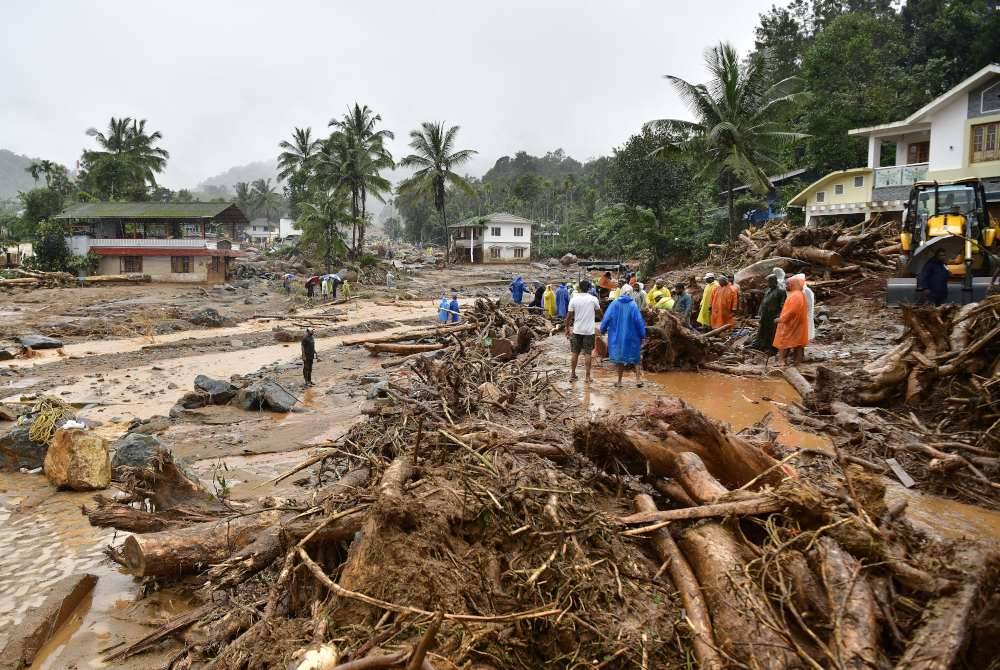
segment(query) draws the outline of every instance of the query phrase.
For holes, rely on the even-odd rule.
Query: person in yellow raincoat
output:
[[[647,303],[654,307],[664,292],[661,280],[656,280],[653,288],[647,292]],[[668,295],[669,291],[667,291]]]
[[[556,299],[555,292],[551,284],[547,285],[543,295],[543,307],[545,312],[550,316],[555,316],[556,312]]]
[[[711,319],[710,310],[712,293],[718,285],[714,273],[707,273],[704,277],[704,281],[706,285],[703,291],[697,320],[697,323],[707,328],[711,328]]]

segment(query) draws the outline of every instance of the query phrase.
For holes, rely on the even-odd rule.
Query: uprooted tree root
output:
[[[675,398],[650,407],[637,420],[576,423],[570,404],[532,357],[490,356],[481,339],[492,330],[478,327],[432,356],[417,357],[387,389],[393,401],[290,473],[320,466],[302,500],[268,500],[241,510],[199,508],[199,521],[181,516],[175,497],[157,494],[156,485],[186,486],[172,478],[142,476],[127,480],[148,499],[153,493],[173,508],[145,510],[152,516],[165,515],[171,527],[133,536],[128,540],[157,559],[143,562],[124,556],[132,571],[156,564],[156,578],[185,575],[199,587],[204,604],[105,659],[110,662],[148,649],[169,636],[185,643],[170,668],[480,668],[599,668],[738,667],[943,667],[975,657],[968,644],[989,632],[976,607],[996,583],[993,556],[975,545],[957,549],[922,537],[883,503],[879,480],[848,468],[815,484],[774,456],[772,447],[737,435]],[[194,537],[206,551],[205,565],[192,564],[190,545],[171,559],[171,538]],[[936,664],[920,664],[932,653]]]

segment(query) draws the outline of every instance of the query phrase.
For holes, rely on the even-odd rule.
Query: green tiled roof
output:
[[[246,218],[240,209],[231,203],[166,203],[144,202],[121,202],[103,203],[81,203],[70,207],[54,218],[63,220],[128,219],[136,220],[147,219],[155,220],[174,219],[207,219],[224,220],[228,222],[247,223]]]

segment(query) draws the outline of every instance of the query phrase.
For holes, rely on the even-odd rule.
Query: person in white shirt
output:
[[[591,382],[592,356],[595,341],[596,321],[596,314],[600,307],[597,297],[589,293],[591,286],[589,281],[583,279],[579,284],[579,288],[569,302],[565,328],[565,333],[571,344],[571,382],[577,380],[576,370],[580,353],[585,356],[585,382]]]

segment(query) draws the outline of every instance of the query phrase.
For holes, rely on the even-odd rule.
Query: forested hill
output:
[[[235,166],[217,175],[206,179],[192,190],[199,192],[228,195],[234,194],[234,185],[240,182],[251,183],[258,179],[270,179],[277,184],[277,171],[276,162],[272,160],[254,162],[239,166]]]
[[[34,179],[25,170],[34,162],[32,158],[14,153],[5,149],[0,149],[0,200],[15,198],[19,191],[26,191],[36,186]]]

